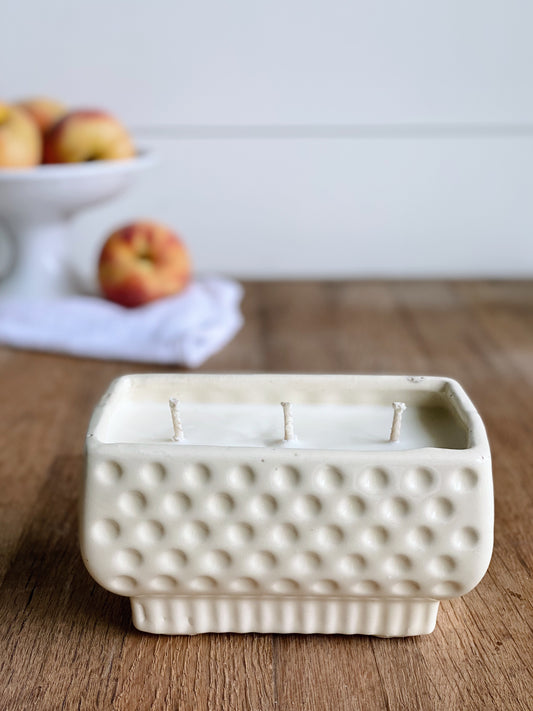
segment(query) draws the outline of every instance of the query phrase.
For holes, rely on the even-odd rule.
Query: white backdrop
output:
[[[347,0],[285,0],[253,1],[99,0],[79,4],[68,0],[9,0],[3,4],[0,49],[0,94],[8,100],[38,93],[62,98],[74,106],[107,107],[132,128],[138,144],[154,149],[159,162],[127,196],[78,220],[72,254],[81,269],[90,274],[101,242],[112,227],[134,217],[153,217],[167,222],[183,233],[199,270],[262,278],[281,276],[531,276],[533,272],[533,94],[531,87],[533,4],[518,0],[379,1]]]

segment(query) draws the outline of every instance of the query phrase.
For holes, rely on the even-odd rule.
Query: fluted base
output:
[[[424,599],[313,599],[309,598],[183,597],[158,597],[141,596],[131,598],[134,625],[140,630],[157,634],[189,635],[212,632],[222,633],[227,632],[246,633],[359,634],[387,637],[401,637],[431,633],[435,627],[439,601]]]

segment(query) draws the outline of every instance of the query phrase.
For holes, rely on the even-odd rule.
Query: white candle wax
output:
[[[184,402],[180,401],[180,414],[185,436],[184,445],[259,447],[278,447],[308,449],[357,450],[367,451],[432,447],[459,449],[466,447],[466,432],[448,410],[443,407],[425,406],[410,406],[403,415],[401,437],[399,442],[389,443],[391,420],[391,405],[371,404],[336,405],[330,404],[292,404],[296,439],[284,441],[283,411],[279,404]],[[161,443],[171,441],[174,436],[168,403],[147,400],[131,401],[120,403],[101,438],[108,442],[147,443]]]
[[[193,634],[197,632],[244,632],[359,633],[392,636],[429,633],[434,625],[439,600],[463,594],[477,584],[487,567],[492,547],[493,508],[490,451],[481,418],[459,384],[447,379],[404,376],[244,375],[171,374],[126,376],[113,383],[93,415],[87,438],[87,464],[80,522],[83,558],[94,577],[109,590],[131,597],[135,626],[159,634]],[[393,413],[404,410],[393,427]]]

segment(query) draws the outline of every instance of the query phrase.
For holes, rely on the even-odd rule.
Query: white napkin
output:
[[[0,342],[23,348],[59,352],[95,358],[182,365],[195,368],[233,339],[243,322],[239,306],[242,296],[242,286],[230,280],[211,277],[196,280],[180,295],[159,300],[141,307],[126,308],[97,297],[79,295],[47,300],[0,299]]]

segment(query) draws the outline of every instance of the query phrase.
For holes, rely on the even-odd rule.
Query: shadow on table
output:
[[[129,600],[106,591],[94,582],[85,568],[80,553],[78,535],[78,496],[83,469],[83,458],[79,456],[59,457],[54,463],[33,512],[32,520],[28,522],[15,557],[12,561],[0,590],[0,609],[8,621],[9,627],[22,633],[44,635],[47,631],[55,636],[67,627],[69,635],[75,635],[78,639],[88,632],[99,635],[119,632],[122,636],[132,628]]]

